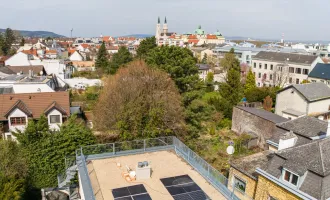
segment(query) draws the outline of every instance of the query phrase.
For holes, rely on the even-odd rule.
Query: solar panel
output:
[[[115,200],[152,200],[150,196],[143,185],[141,184],[139,185],[137,185],[126,187],[114,189],[113,188],[112,193],[113,195]]]
[[[172,177],[160,179],[168,191],[172,196],[175,200],[211,200],[194,181],[187,175],[183,175],[181,176]]]

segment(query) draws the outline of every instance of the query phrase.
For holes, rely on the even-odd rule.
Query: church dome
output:
[[[218,36],[222,36],[222,35],[219,31],[218,29],[217,32],[214,33],[214,35]]]
[[[199,24],[198,29],[195,30],[194,33],[200,35],[204,35],[205,33],[205,31],[201,29],[201,24],[200,26]]]

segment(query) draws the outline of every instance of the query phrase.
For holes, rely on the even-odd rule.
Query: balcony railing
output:
[[[77,163],[83,191],[83,195],[86,199],[95,200],[95,198],[89,177],[86,162],[90,160],[101,159],[113,157],[130,155],[165,150],[175,150],[176,154],[184,159],[188,163],[224,196],[228,199],[239,200],[239,199],[234,193],[227,188],[228,183],[228,179],[222,174],[194,152],[178,139],[175,137],[167,137],[153,138],[141,140],[128,141],[116,143],[102,144],[86,146],[82,147],[76,151],[76,155]]]

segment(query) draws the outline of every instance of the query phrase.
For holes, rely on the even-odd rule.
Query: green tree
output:
[[[115,53],[112,58],[110,63],[108,72],[111,74],[115,74],[117,72],[118,68],[132,61],[133,59],[132,55],[131,54],[128,49],[124,46],[121,46],[118,51],[118,53]]]
[[[153,49],[157,47],[156,40],[156,38],[154,37],[150,37],[148,38],[147,38],[141,42],[137,50],[137,57],[141,59],[145,59],[148,53]]]
[[[24,46],[25,44],[25,40],[26,39],[22,38],[20,44],[20,46]]]
[[[108,53],[106,49],[105,43],[103,42],[99,49],[97,56],[97,58],[95,63],[95,67],[98,69],[106,70],[109,66],[109,57]]]
[[[251,90],[256,88],[256,81],[255,76],[252,71],[253,70],[249,70],[249,72],[248,72],[246,80],[244,93],[247,93],[248,91],[252,91]]]
[[[208,54],[204,53],[203,58],[201,62],[204,64],[207,64],[208,58],[207,60],[207,55]]]
[[[16,142],[11,141],[1,140],[0,143],[0,161],[1,159],[0,166],[0,199],[18,199],[16,200],[22,199],[23,195],[24,195],[26,186],[26,182],[25,178],[27,177],[28,169],[27,165],[27,161],[22,152],[22,150]]]
[[[239,103],[242,97],[242,89],[240,71],[240,65],[239,60],[235,57],[234,50],[233,48],[229,53],[226,53],[222,61],[221,60],[221,64],[226,70],[227,68],[227,76],[225,80],[226,82],[220,84],[220,90],[219,90],[222,97],[226,99],[226,101],[228,101],[227,105],[229,105],[230,110]],[[229,114],[228,112],[226,117],[231,118],[231,111]]]
[[[15,40],[15,36],[13,30],[9,28],[7,28],[3,36],[2,43],[0,40],[1,49],[4,55],[9,55],[12,45],[13,44]]]
[[[171,78],[175,81],[176,84],[179,89],[180,93],[183,93],[195,90],[199,86],[200,82],[198,74],[198,68],[196,65],[196,60],[193,55],[193,54],[190,50],[186,48],[182,48],[174,46],[162,46],[153,49],[148,55],[146,59],[147,64],[157,67],[165,71],[170,74]]]
[[[207,75],[205,82],[206,84],[206,92],[210,92],[214,91],[214,74],[213,72],[209,72]]]
[[[66,156],[75,156],[75,150],[81,146],[93,144],[95,143],[95,139],[90,130],[86,128],[84,124],[76,121],[76,116],[71,116],[68,121],[61,126],[59,131],[49,131],[47,123],[42,119],[37,122],[37,123],[31,120],[28,125],[25,131],[20,133],[15,133],[17,139],[24,151],[24,155],[28,162],[29,172],[28,174],[29,186],[36,188],[53,187],[57,185],[57,175],[63,172],[65,163],[64,161]]]

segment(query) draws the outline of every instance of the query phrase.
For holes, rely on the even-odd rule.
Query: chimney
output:
[[[328,122],[327,129],[326,136],[330,136],[330,120],[326,121]]]
[[[279,141],[278,150],[281,150],[293,147],[296,143],[298,138],[297,137],[293,132],[294,131],[291,131],[286,133],[281,136]]]
[[[32,76],[32,70],[29,70],[29,78],[33,77]]]

